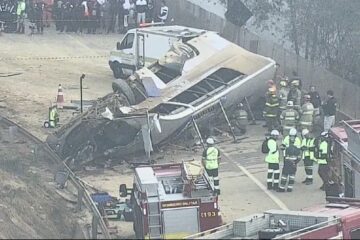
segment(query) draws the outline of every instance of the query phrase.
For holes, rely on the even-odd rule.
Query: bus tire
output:
[[[135,96],[132,90],[125,80],[121,79],[115,79],[112,84],[112,86],[114,93],[117,93],[126,97],[127,100],[130,105],[136,105]]]

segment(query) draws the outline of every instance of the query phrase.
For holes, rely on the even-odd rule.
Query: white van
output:
[[[156,61],[168,51],[173,43],[174,42],[180,40],[184,42],[207,32],[206,30],[198,29],[182,26],[151,26],[151,27],[132,29],[127,32],[121,42],[117,42],[116,49],[110,52],[109,66],[113,72],[115,78],[124,78],[131,75],[135,71]]]

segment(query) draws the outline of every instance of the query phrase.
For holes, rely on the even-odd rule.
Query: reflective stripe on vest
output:
[[[320,158],[318,160],[318,164],[327,164],[328,152],[328,144],[326,140],[325,140],[321,142],[319,146],[320,156]]]
[[[213,169],[217,169],[218,167],[218,158],[219,152],[217,148],[213,147],[209,147],[206,152],[206,164],[205,168],[209,170]]]
[[[313,138],[308,138],[310,139],[304,138],[302,141],[302,146],[305,147],[309,148],[313,148],[315,147],[314,145],[315,139]],[[308,157],[311,159],[309,160],[315,160],[314,154],[314,150],[306,150],[304,151],[303,152],[303,158]]]

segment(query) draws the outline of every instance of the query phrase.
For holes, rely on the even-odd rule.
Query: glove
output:
[[[306,146],[301,147],[301,150],[304,151],[308,149]]]

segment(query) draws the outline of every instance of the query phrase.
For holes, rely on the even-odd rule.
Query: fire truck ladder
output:
[[[155,202],[148,202],[148,218],[149,238],[152,239],[162,239],[162,230],[161,217],[160,206],[160,202],[159,200]]]

